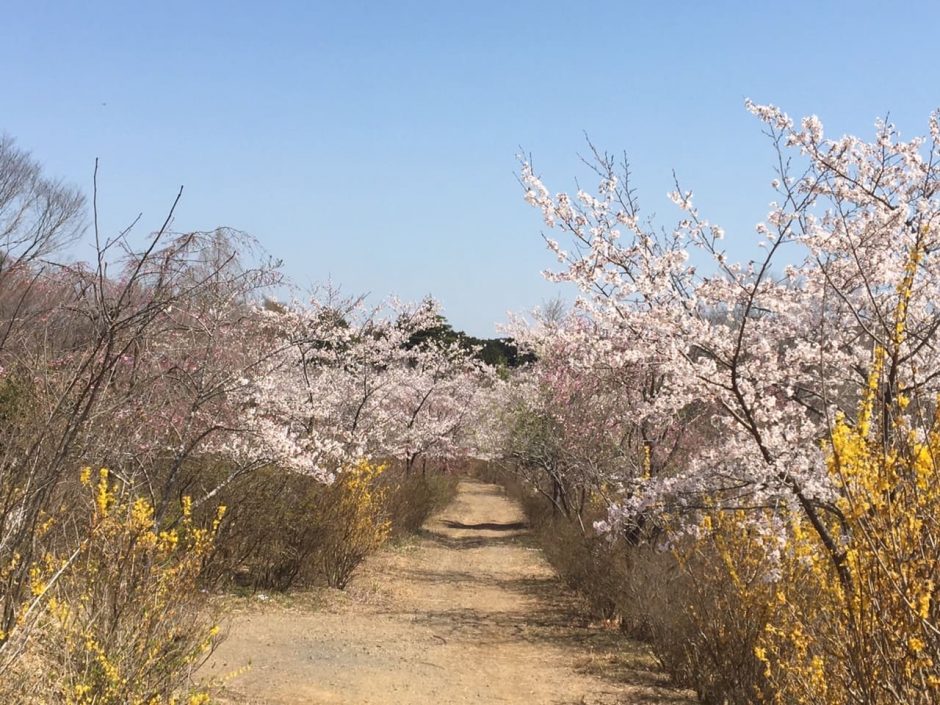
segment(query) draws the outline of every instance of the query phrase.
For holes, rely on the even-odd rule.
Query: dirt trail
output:
[[[666,688],[643,647],[624,640],[618,632],[591,625],[579,616],[575,599],[560,588],[556,575],[527,537],[520,510],[496,485],[464,480],[452,505],[427,523],[418,540],[383,552],[368,560],[344,595],[311,593],[284,600],[254,601],[235,610],[227,638],[201,673],[216,677],[227,673],[225,693],[233,702],[275,705],[327,704],[386,705],[492,703],[542,704],[689,703],[688,696]],[[250,668],[234,676],[230,675],[250,662]]]

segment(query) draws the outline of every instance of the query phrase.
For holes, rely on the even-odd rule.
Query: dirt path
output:
[[[418,540],[371,557],[343,596],[308,594],[286,600],[254,601],[234,612],[228,637],[202,672],[217,677],[226,673],[226,694],[233,702],[276,705],[326,704],[385,705],[491,703],[543,704],[688,703],[687,696],[668,689],[642,647],[623,640],[618,632],[589,624],[579,617],[574,599],[565,593],[539,551],[530,545],[519,509],[494,485],[464,480],[452,505],[428,523]],[[230,675],[250,662],[250,668],[234,676]]]

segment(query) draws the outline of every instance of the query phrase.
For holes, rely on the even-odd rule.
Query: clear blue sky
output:
[[[46,2],[2,2],[0,128],[34,153],[50,172],[90,191],[94,158],[100,157],[99,200],[105,228],[114,231],[143,211],[140,237],[159,225],[180,184],[186,187],[175,225],[180,230],[233,226],[253,233],[301,285],[332,278],[348,291],[417,298],[430,292],[441,300],[454,325],[487,336],[508,310],[527,310],[555,293],[538,273],[551,263],[540,240],[540,218],[523,203],[514,175],[519,146],[532,153],[553,190],[571,187],[585,130],[600,147],[629,153],[643,207],[670,223],[676,215],[665,198],[674,168],[708,217],[726,226],[729,240],[746,253],[770,197],[771,154],[757,122],[742,108],[745,97],[780,105],[793,115],[820,114],[829,133],[870,133],[873,120],[888,112],[906,135],[925,133],[927,115],[940,104],[935,32],[940,23],[940,2],[824,2],[444,2]]]

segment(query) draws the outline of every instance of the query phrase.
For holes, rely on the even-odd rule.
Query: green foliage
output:
[[[432,343],[447,346],[455,344],[465,351],[475,351],[475,357],[491,367],[513,369],[535,362],[535,356],[530,352],[520,350],[511,338],[495,338],[485,339],[472,336],[462,331],[454,330],[450,323],[441,315],[438,326],[421,331],[412,336],[408,343],[410,347],[418,347],[425,344]]]

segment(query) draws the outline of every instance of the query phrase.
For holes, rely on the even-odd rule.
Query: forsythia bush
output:
[[[370,463],[359,463],[342,472],[333,484],[327,485],[312,477],[285,473],[276,468],[262,469],[219,497],[229,510],[216,538],[215,549],[202,575],[207,585],[233,583],[242,588],[281,591],[296,587],[326,584],[341,587],[358,561],[389,537],[415,532],[432,512],[449,501],[456,486],[455,477],[438,472],[428,473],[405,473],[400,465],[385,470]]]
[[[916,434],[897,419],[888,435],[872,424],[884,355],[879,349],[870,389],[854,426],[839,417],[833,430],[828,463],[829,471],[840,490],[838,509],[843,519],[836,527],[844,544],[845,577],[841,576],[818,545],[818,539],[797,518],[791,521],[791,547],[787,556],[790,579],[781,583],[776,614],[758,650],[776,690],[775,703],[875,704],[888,703],[930,704],[940,702],[940,496],[940,419],[936,410],[927,434]],[[790,598],[790,585],[813,585],[813,601],[799,604]],[[908,404],[902,396],[895,400],[898,412]]]
[[[868,386],[862,395],[855,423],[837,415],[828,443],[827,469],[837,493],[830,530],[842,549],[834,560],[799,515],[790,519],[789,544],[783,560],[789,579],[780,582],[775,614],[756,653],[766,663],[766,674],[775,688],[774,702],[879,705],[891,703],[926,705],[940,701],[940,614],[938,584],[940,569],[940,412],[934,402],[932,412],[921,403],[914,410],[890,373],[903,353],[913,284],[924,251],[919,245],[912,249],[902,282],[898,285],[893,334],[887,346],[876,345]],[[791,585],[812,585],[812,600],[799,603],[792,599]]]
[[[46,609],[29,642],[26,663],[34,670],[26,679],[36,694],[35,702],[75,705],[200,705],[208,702],[208,694],[192,691],[186,684],[190,672],[210,651],[218,629],[209,622],[197,580],[203,560],[212,548],[215,532],[224,510],[220,510],[211,529],[194,526],[190,499],[184,497],[178,518],[164,529],[155,522],[152,504],[142,498],[133,496],[103,468],[95,481],[89,468],[82,470],[82,481],[90,494],[90,514],[80,548],[65,560],[49,554],[33,572],[32,594],[47,598]],[[58,573],[56,581],[48,585],[45,581]]]
[[[762,666],[754,651],[774,608],[775,588],[769,568],[767,538],[763,536],[758,523],[743,510],[732,512],[709,512],[703,516],[701,524],[702,537],[697,540],[679,540],[673,549],[678,575],[673,586],[657,595],[654,589],[648,616],[655,654],[680,683],[694,686],[705,702],[748,702],[767,691]]]
[[[381,546],[390,534],[391,524],[385,515],[385,489],[378,486],[378,478],[388,467],[363,460],[340,474],[337,480],[322,494],[318,520],[325,523],[327,530],[323,532],[315,558],[319,571],[331,587],[342,588],[348,583],[353,571],[366,556]]]

